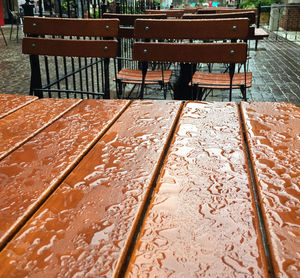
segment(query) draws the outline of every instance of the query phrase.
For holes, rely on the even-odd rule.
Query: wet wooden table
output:
[[[0,277],[155,277],[192,277],[196,276],[213,277],[253,277],[284,276],[297,277],[300,270],[299,252],[300,248],[300,188],[300,108],[288,103],[221,103],[166,101],[88,100],[38,99],[32,97],[0,95],[0,105],[3,109],[0,125],[0,247]]]

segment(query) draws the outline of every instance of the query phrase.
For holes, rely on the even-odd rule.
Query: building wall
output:
[[[300,31],[300,6],[298,7],[286,7],[283,12],[280,23],[280,27],[287,31]],[[297,1],[300,3],[300,0],[290,0],[294,2]],[[299,3],[290,3],[290,5],[297,4]]]

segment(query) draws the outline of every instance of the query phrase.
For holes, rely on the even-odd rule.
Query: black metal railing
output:
[[[34,94],[40,97],[73,97],[85,98],[102,96],[106,98],[110,97],[107,93],[110,87],[107,83],[115,77],[109,75],[109,61],[102,59],[88,58],[46,57],[39,57],[35,55],[30,55],[31,71],[31,75],[30,94]],[[26,0],[26,2],[23,6],[24,11],[24,15],[44,17],[73,18],[102,18],[103,13],[108,12],[112,12],[129,14],[140,13],[149,8],[155,9],[159,9],[149,2],[133,2],[129,5],[127,1],[123,0],[109,3],[104,0],[69,0],[39,1],[39,6],[34,6],[30,0]],[[130,45],[125,45],[124,49],[130,48]]]

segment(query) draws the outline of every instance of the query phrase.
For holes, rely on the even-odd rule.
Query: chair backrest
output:
[[[175,39],[180,40],[184,39],[201,40],[214,40],[237,39],[247,39],[249,24],[249,19],[237,18],[239,19],[231,19],[191,20],[170,20],[172,19],[164,20],[156,20],[148,19],[150,20],[137,19],[135,22],[134,34],[136,38],[164,40],[165,39]]]
[[[230,80],[230,95],[232,88],[232,82],[236,63],[245,63],[247,56],[247,43],[243,42],[237,42],[238,39],[246,39],[248,35],[249,23],[249,18],[240,18],[236,19],[185,20],[141,20],[137,19],[135,23],[135,37],[147,40],[154,39],[158,42],[135,42],[133,46],[133,58],[138,61],[143,63],[143,79],[147,72],[147,62],[153,61],[159,62],[202,63],[225,63],[230,64],[229,70]],[[144,87],[142,83],[141,96],[143,93]],[[231,40],[231,43],[224,42],[224,40]],[[213,42],[220,39],[223,42]],[[189,43],[183,40],[189,40]]]
[[[104,13],[102,18],[119,19],[119,24],[120,24],[118,36],[120,38],[133,38],[134,34],[134,23],[136,19],[166,19],[167,17],[165,13],[151,14],[126,14],[108,13]]]
[[[47,55],[51,56],[90,57],[112,58],[116,56],[117,52],[117,41],[112,39],[107,40],[81,40],[77,37],[88,37],[107,38],[118,37],[119,20],[115,19],[74,19],[52,18],[25,17],[23,30],[25,34],[35,37],[25,37],[23,40],[23,44],[22,49],[24,54]],[[45,38],[45,35],[62,37],[67,36],[74,36],[78,39],[66,39],[49,37]]]
[[[184,14],[196,14],[198,9],[199,8],[185,8],[184,10]]]
[[[226,9],[221,8],[223,9],[219,8],[221,9],[216,9],[216,13],[232,13],[247,12],[254,12],[257,17],[258,11],[258,9],[257,8],[249,9],[240,9],[226,8],[228,9],[224,8]]]
[[[42,92],[48,92],[51,98],[51,92],[59,92],[59,98],[61,92],[67,93],[66,97],[70,97],[69,93],[78,92],[81,98],[84,94],[94,96],[104,95],[105,99],[109,97],[109,83],[108,68],[109,58],[117,57],[118,41],[112,38],[118,37],[119,25],[119,19],[71,19],[55,18],[25,17],[23,30],[26,35],[23,40],[22,50],[24,54],[30,54],[31,70],[31,93],[34,93],[40,97],[43,97]],[[97,63],[104,63],[104,69],[105,71],[103,80],[99,80],[99,76],[94,76],[93,72],[100,71]],[[42,66],[45,71],[46,78],[42,79],[39,55],[45,56],[45,65]],[[52,65],[48,63],[48,56],[54,56],[55,60]],[[73,57],[84,57],[84,61],[80,60],[75,64]],[[57,56],[62,56],[63,60],[62,65],[59,65]],[[66,57],[71,57],[70,62],[66,62]],[[95,60],[91,59],[88,62],[87,57],[96,58]],[[80,82],[75,79],[80,74]],[[63,90],[61,84],[62,80],[65,85]],[[99,92],[101,85],[104,92]],[[48,69],[55,66],[54,71]],[[42,86],[43,79],[47,79]],[[55,76],[49,76],[54,72]],[[83,80],[85,80],[85,84],[83,87]],[[57,88],[53,89],[54,84]],[[103,68],[103,64],[101,64],[101,69]],[[84,71],[85,76],[82,75]]]
[[[183,19],[215,19],[234,18],[248,18],[249,20],[249,24],[251,25],[255,24],[255,16],[256,16],[254,11],[248,11],[244,12],[238,11],[240,12],[234,12],[228,13],[230,12],[219,13],[219,12],[212,14],[185,14],[183,15]]]
[[[184,13],[184,10],[182,9],[172,9],[168,10],[145,10],[145,14],[166,14],[167,16],[167,18],[181,18]]]

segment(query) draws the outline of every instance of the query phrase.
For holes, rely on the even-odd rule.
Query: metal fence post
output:
[[[257,22],[256,27],[259,28],[260,24],[261,9],[261,2],[259,2],[257,10],[258,10],[257,18]]]
[[[102,16],[104,12],[105,14],[107,11],[107,6],[105,2],[105,0],[102,0],[101,11],[102,9]]]
[[[33,8],[34,10],[34,5],[30,3],[34,2],[33,1],[31,2],[30,0],[26,0],[26,3],[22,5],[21,5],[24,11],[24,16],[32,16],[34,15]]]

